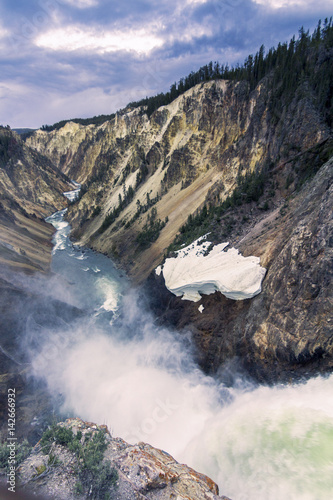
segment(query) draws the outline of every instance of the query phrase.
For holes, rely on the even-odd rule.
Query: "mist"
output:
[[[143,441],[169,452],[178,460],[213,478],[220,486],[221,492],[237,499],[279,499],[288,493],[290,499],[323,499],[332,485],[332,449],[325,444],[332,441],[333,401],[328,397],[333,388],[333,377],[313,379],[304,384],[270,387],[260,386],[233,372],[233,387],[228,387],[220,380],[203,374],[194,363],[188,337],[184,339],[176,332],[157,327],[151,314],[140,308],[140,300],[132,290],[123,300],[123,311],[107,328],[96,325],[96,319],[77,320],[65,335],[62,329],[40,332],[38,352],[31,352],[34,377],[46,380],[50,392],[56,400],[61,395],[61,412],[100,424],[107,424],[113,436],[120,437],[133,444]],[[316,484],[316,497],[311,489]]]
[[[146,306],[140,291],[131,289],[126,279],[106,257],[74,247],[67,237],[68,227],[61,219],[58,223],[53,262],[53,274],[49,281],[45,278],[39,281],[44,302],[61,299],[64,307],[57,311],[56,320],[40,322],[40,302],[36,311],[32,303],[25,325],[25,333],[22,347],[29,358],[33,378],[46,384],[51,396],[58,406],[58,413],[63,417],[75,416],[99,424],[106,424],[114,437],[120,437],[132,444],[143,441],[168,452],[176,459],[207,475],[219,484],[220,492],[236,500],[279,500],[284,496],[296,500],[326,500],[333,489],[333,403],[332,398],[333,376],[315,378],[301,384],[260,386],[236,371],[232,364],[223,368],[216,377],[205,375],[194,362],[190,333],[174,331],[157,325],[154,317]],[[30,282],[37,294],[38,278]],[[61,311],[73,311],[63,318]]]

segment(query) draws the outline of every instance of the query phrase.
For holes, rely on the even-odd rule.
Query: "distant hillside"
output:
[[[13,131],[20,135],[25,135],[33,133],[36,129],[28,128],[14,128]]]
[[[51,159],[70,177],[84,184],[81,201],[71,208],[72,222],[76,235],[103,252],[119,255],[124,265],[133,273],[142,277],[160,260],[169,245],[171,250],[206,231],[212,232],[216,240],[231,237],[235,224],[232,218],[222,224],[229,209],[254,203],[264,211],[273,208],[292,188],[299,189],[304,181],[313,175],[329,157],[331,149],[327,142],[331,134],[333,93],[333,21],[325,20],[323,27],[320,22],[311,36],[301,28],[298,38],[265,52],[263,46],[255,56],[249,56],[243,66],[231,69],[211,63],[173,86],[174,91],[164,95],[162,102],[172,101],[150,113],[161,102],[157,97],[130,104],[126,110],[99,126],[89,127],[79,123],[67,122],[60,129],[38,131],[27,140],[28,144]],[[279,171],[279,165],[283,165],[284,188],[277,189],[272,185],[273,173]],[[302,165],[302,155],[312,147],[315,161],[311,160],[311,151]],[[325,142],[325,151],[320,149]]]
[[[47,216],[66,205],[62,192],[70,189],[68,178],[55,167],[50,160],[28,147],[17,134],[8,128],[0,127],[0,193],[1,197],[0,208],[0,266],[5,265],[15,269],[30,272],[34,270],[48,270],[51,258],[51,239],[54,230],[42,220]]]

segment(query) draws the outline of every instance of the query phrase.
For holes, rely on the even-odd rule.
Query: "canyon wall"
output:
[[[275,124],[270,107],[270,95],[265,78],[252,93],[247,82],[232,82],[220,80],[200,84],[186,92],[169,105],[160,107],[149,119],[142,108],[126,110],[101,126],[84,126],[69,122],[62,129],[49,132],[38,131],[28,139],[28,144],[51,159],[68,175],[84,185],[88,190],[76,205],[70,208],[69,214],[74,236],[79,242],[118,259],[135,282],[142,282],[161,261],[165,251],[189,216],[206,203],[222,201],[233,191],[239,176],[260,171],[273,163],[275,167],[299,152],[308,149],[329,137],[330,131],[310,99],[296,99],[282,118]],[[287,167],[280,174],[281,185],[271,203],[272,208],[280,205],[286,194],[284,187]],[[151,221],[152,209],[155,220]]]
[[[148,117],[144,108],[127,109],[117,114],[114,119],[99,126],[68,123],[61,129],[50,132],[38,131],[27,140],[29,146],[55,160],[58,167],[84,185],[82,198],[68,209],[73,235],[78,241],[110,256],[122,266],[136,284],[145,284],[155,310],[161,320],[192,333],[197,350],[198,361],[206,371],[215,372],[230,359],[235,359],[257,378],[268,380],[309,373],[316,369],[328,370],[332,368],[331,286],[332,280],[332,197],[330,193],[332,178],[332,139],[331,130],[321,114],[310,91],[302,84],[278,117],[275,113],[268,78],[264,78],[251,93],[247,82],[217,80],[197,85]],[[204,296],[199,304],[174,297],[166,289],[161,278],[155,277],[154,270],[175,247],[174,240],[181,242],[188,216],[202,216],[201,227],[193,226],[192,240],[198,236],[197,229],[210,232],[213,243],[228,241],[245,256],[256,255],[267,270],[262,292],[257,298],[233,302],[219,294]],[[204,306],[204,312],[197,311],[200,304]]]
[[[69,183],[68,178],[53,165],[52,161],[27,146],[17,134],[9,129],[0,127],[0,192],[1,196],[0,209],[0,265],[27,272],[42,271],[48,271],[50,266],[52,245],[51,240],[54,230],[52,226],[44,222],[44,218],[57,210],[64,208],[67,204],[61,192],[72,188]]]

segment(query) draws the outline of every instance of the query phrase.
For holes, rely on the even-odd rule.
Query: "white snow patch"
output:
[[[218,290],[228,298],[235,300],[242,300],[253,297],[261,292],[261,284],[267,270],[260,266],[260,259],[254,256],[243,257],[235,247],[224,251],[229,243],[222,243],[213,247],[211,243],[206,240],[207,234],[186,247],[178,251],[176,258],[167,258],[163,266],[162,270],[166,286],[175,296],[182,296],[182,300],[190,300],[196,302],[201,299],[201,294],[211,294]],[[157,268],[154,272],[159,272]]]
[[[201,304],[198,308],[199,312],[202,313],[204,309],[204,306]]]
[[[159,276],[160,276],[160,275],[162,271],[162,267],[160,264],[155,270],[156,275]]]

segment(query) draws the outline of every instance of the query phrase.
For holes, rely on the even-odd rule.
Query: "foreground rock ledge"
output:
[[[218,486],[208,477],[195,471],[186,465],[180,464],[170,455],[145,443],[130,445],[120,438],[112,438],[106,426],[101,426],[76,418],[67,420],[59,425],[72,430],[75,435],[80,430],[84,439],[86,433],[94,434],[100,430],[104,431],[108,445],[103,458],[109,460],[113,468],[117,470],[118,477],[116,486],[110,489],[110,498],[132,500],[142,499],[209,500],[230,500],[224,496],[219,496]],[[76,456],[64,446],[56,445],[49,452],[58,458],[56,466],[49,466],[51,456],[43,454],[38,442],[31,455],[21,464],[18,470],[19,483],[25,491],[44,498],[61,500],[82,499],[86,497],[75,493],[75,487],[77,479],[75,475]]]

